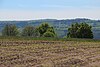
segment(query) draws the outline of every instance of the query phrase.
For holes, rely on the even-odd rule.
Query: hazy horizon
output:
[[[94,20],[100,20],[100,0],[0,0],[0,20],[30,20],[45,19],[69,19],[82,18],[86,18]]]

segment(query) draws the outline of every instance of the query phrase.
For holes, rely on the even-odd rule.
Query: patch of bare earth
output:
[[[0,67],[100,67],[100,42],[81,42],[69,41],[63,42],[65,41],[30,41],[32,40],[28,41],[10,41],[2,40],[4,41],[0,41]]]

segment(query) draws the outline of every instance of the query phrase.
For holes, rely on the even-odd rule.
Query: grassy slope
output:
[[[84,41],[89,42],[100,42],[100,40],[92,39],[83,39],[71,38],[49,38],[41,37],[37,38],[31,37],[17,37],[19,36],[15,37],[8,37],[0,36],[0,40],[39,40],[52,41],[79,41],[86,42]]]

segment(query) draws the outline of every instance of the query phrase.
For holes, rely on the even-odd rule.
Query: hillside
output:
[[[52,26],[53,26],[56,32],[56,34],[57,32],[59,37],[63,37],[67,34],[67,30],[70,25],[74,23],[79,22],[77,23],[85,22],[92,26],[93,27],[94,39],[100,39],[100,35],[99,37],[100,31],[100,20],[95,20],[80,18],[82,19],[78,18],[76,19],[68,19],[64,20],[50,19],[45,19],[35,20],[21,21],[0,21],[0,32],[1,32],[5,24],[9,24],[7,23],[18,25],[16,26],[20,29],[18,30],[22,30],[24,26],[25,27],[27,25],[38,26],[42,23],[46,22],[50,24]]]

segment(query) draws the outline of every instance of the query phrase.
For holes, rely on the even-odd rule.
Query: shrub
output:
[[[45,32],[43,35],[43,37],[55,37],[55,34],[51,32]]]

